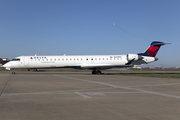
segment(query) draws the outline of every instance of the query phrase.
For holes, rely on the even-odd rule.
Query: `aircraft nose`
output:
[[[6,64],[5,64],[3,65],[2,66],[2,67],[6,67]]]
[[[11,66],[9,65],[11,64],[7,63],[3,65],[3,67],[8,68]]]

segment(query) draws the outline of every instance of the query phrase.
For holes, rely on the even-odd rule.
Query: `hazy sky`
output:
[[[23,55],[61,55],[65,54],[70,55],[102,55],[117,54],[140,53],[145,51],[152,41],[160,41],[170,43],[177,43],[170,45],[162,46],[157,56],[160,59],[156,62],[149,64],[150,67],[155,65],[160,66],[180,66],[180,12],[180,0],[0,0],[0,57],[12,59],[12,58]]]

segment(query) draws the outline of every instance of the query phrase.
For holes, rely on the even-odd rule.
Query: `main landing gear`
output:
[[[92,74],[102,74],[100,70],[94,70],[93,69]]]

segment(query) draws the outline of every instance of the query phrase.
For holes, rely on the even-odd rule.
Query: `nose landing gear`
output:
[[[16,74],[14,69],[13,68],[12,74]]]

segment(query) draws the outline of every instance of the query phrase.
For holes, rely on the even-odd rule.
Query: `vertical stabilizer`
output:
[[[172,44],[170,43],[165,43],[157,41],[153,41],[147,50],[143,53],[139,53],[138,55],[147,56],[151,57],[155,57],[159,50],[161,46],[167,44]]]

